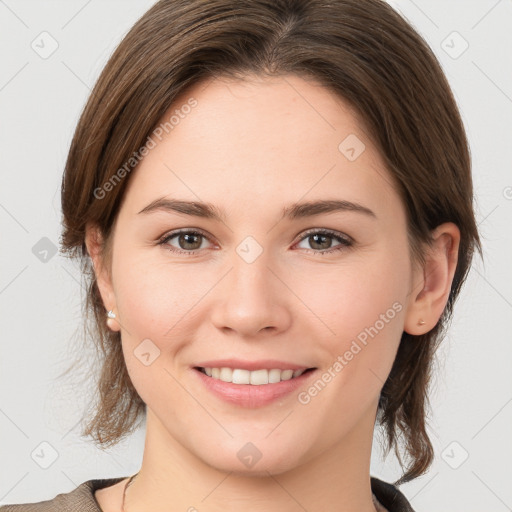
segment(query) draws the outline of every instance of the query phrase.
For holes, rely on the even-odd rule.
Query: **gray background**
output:
[[[138,17],[154,4],[153,0],[123,1],[101,0],[32,1],[0,0],[1,65],[0,70],[0,142],[1,146],[0,225],[0,310],[1,314],[0,403],[0,504],[39,501],[71,490],[87,479],[127,476],[136,472],[141,465],[144,435],[143,427],[126,441],[104,452],[79,435],[79,420],[92,392],[92,381],[87,386],[78,380],[86,366],[82,364],[71,378],[57,378],[81,352],[78,340],[81,334],[81,280],[77,265],[54,253],[60,236],[60,181],[69,144],[82,107],[107,58]],[[455,310],[453,325],[438,354],[436,377],[432,390],[430,430],[437,457],[429,473],[401,487],[417,512],[439,510],[500,512],[512,509],[512,347],[510,331],[512,307],[511,225],[512,215],[512,2],[508,0],[450,1],[400,0],[392,2],[428,41],[441,62],[457,98],[469,136],[473,158],[477,216],[484,245],[485,263],[477,259]],[[400,476],[398,462],[391,456],[382,461],[376,433],[371,474],[391,482]],[[84,360],[90,361],[94,353],[84,352]]]

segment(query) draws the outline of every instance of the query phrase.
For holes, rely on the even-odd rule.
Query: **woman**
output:
[[[161,0],[134,25],[110,59],[89,98],[71,144],[62,184],[63,250],[80,259],[90,280],[86,306],[94,314],[96,341],[104,356],[97,411],[85,431],[101,446],[112,445],[135,429],[137,419],[146,418],[146,439],[141,470],[133,477],[92,480],[31,510],[143,511],[148,510],[264,510],[409,511],[413,508],[397,486],[425,473],[433,461],[433,449],[425,428],[431,362],[479,242],[473,210],[469,152],[462,122],[449,86],[433,53],[408,23],[381,0],[253,0],[249,2]],[[368,474],[375,425],[384,428],[388,450],[394,447],[405,473],[392,485]],[[400,436],[408,463],[401,461]],[[23,511],[27,504],[0,508]]]

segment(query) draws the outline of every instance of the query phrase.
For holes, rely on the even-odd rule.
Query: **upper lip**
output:
[[[204,361],[194,365],[195,367],[208,368],[220,368],[225,367],[235,369],[243,369],[251,371],[262,369],[301,370],[305,370],[313,367],[276,360],[266,359],[267,360],[246,361],[235,359],[224,359],[220,360],[214,360]]]

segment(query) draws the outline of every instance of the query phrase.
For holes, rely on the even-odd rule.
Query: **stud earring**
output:
[[[113,310],[109,310],[107,314],[107,320],[106,322],[108,327],[113,331],[117,331],[118,330],[114,328],[114,320],[116,319],[116,315]]]
[[[425,325],[425,321],[422,319],[421,318],[418,322],[418,325]]]

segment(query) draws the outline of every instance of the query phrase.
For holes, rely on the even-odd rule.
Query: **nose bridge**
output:
[[[231,261],[232,269],[228,294],[232,303],[241,305],[241,309],[245,309],[249,312],[252,307],[260,311],[268,305],[274,299],[272,291],[275,283],[270,282],[275,278],[269,268],[271,264],[268,252],[263,250],[261,246],[257,247],[253,241],[247,241],[241,243],[236,249]]]
[[[285,290],[271,269],[273,267],[269,253],[251,237],[247,237],[235,250],[230,261],[231,269],[222,288],[222,296],[217,298],[215,302],[213,320],[217,328],[230,328],[242,334],[251,335],[267,327],[272,327],[281,330],[289,320],[289,313],[285,305],[286,297],[284,296]]]

